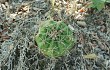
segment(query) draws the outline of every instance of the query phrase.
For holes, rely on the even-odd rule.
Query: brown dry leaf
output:
[[[82,56],[85,58],[89,59],[93,59],[97,58],[97,55],[94,53],[90,54],[89,54]]]
[[[0,37],[4,40],[2,41],[4,41],[11,38],[9,37],[11,36],[5,35]]]
[[[29,12],[29,5],[22,5],[18,10],[18,14],[25,14],[23,13],[28,14]]]

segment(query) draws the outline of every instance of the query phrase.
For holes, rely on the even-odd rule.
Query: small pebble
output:
[[[85,27],[87,25],[85,21],[77,21],[77,23],[80,27],[81,26]]]

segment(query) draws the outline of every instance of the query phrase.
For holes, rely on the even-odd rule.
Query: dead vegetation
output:
[[[31,0],[24,1],[20,0],[18,1],[14,0],[7,2],[4,3],[4,1],[0,0],[0,50],[0,70],[110,70],[110,13],[109,8],[110,8],[109,4],[101,11],[99,12],[93,9],[87,8],[90,2],[89,1],[85,2],[79,2],[78,4],[71,0],[56,0],[55,2],[54,13],[52,12],[51,3],[49,0],[37,0],[29,1]],[[59,21],[61,20],[67,23],[73,31],[75,36],[76,41],[71,50],[69,50],[69,53],[65,55],[55,59],[46,57],[42,54],[37,45],[34,38],[37,33],[38,33],[39,25],[40,22],[46,20],[50,19],[51,18],[55,20],[55,21]],[[86,1],[84,0],[79,0],[82,1]]]

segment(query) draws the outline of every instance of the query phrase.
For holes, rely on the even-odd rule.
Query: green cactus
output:
[[[36,43],[37,41],[38,46],[43,54],[50,57],[58,57],[63,55],[66,54],[69,49],[72,48],[72,47],[74,43],[74,38],[73,33],[69,28],[64,22],[60,21],[59,22],[51,20],[46,20],[48,21],[43,21],[39,27],[39,31],[35,38]]]

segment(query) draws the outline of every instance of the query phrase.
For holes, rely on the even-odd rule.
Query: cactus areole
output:
[[[48,20],[47,21],[43,21],[40,25],[39,27],[39,31],[35,38],[35,42],[36,41],[41,52],[46,56],[53,57],[57,57],[61,56],[65,54],[70,50],[68,49],[71,49],[74,43],[74,38],[73,33],[69,28],[64,22],[60,21],[56,22],[58,21]]]

